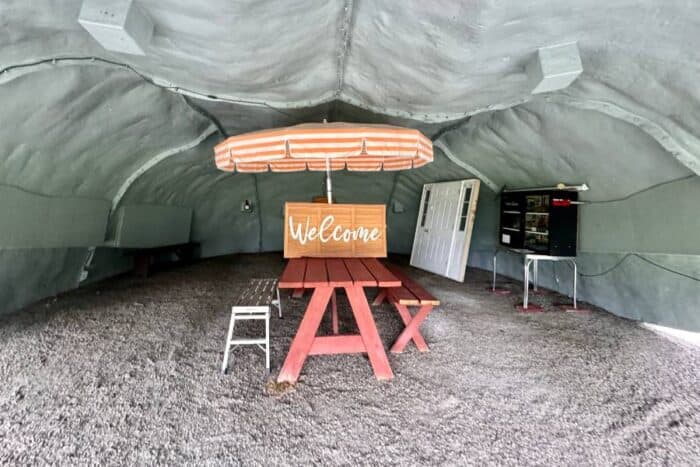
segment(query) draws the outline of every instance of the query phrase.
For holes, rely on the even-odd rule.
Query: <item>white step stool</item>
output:
[[[282,318],[282,309],[279,291],[276,279],[251,279],[243,290],[232,310],[221,371],[224,375],[228,368],[229,355],[231,350],[241,345],[256,345],[266,352],[266,368],[269,373],[270,367],[269,332],[270,304],[278,308],[279,317]],[[233,333],[236,320],[265,320],[265,338],[251,338],[233,339]]]

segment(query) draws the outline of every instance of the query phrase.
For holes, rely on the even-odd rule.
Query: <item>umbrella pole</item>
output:
[[[328,204],[332,204],[332,194],[331,175],[330,164],[329,159],[326,159],[326,178],[327,198],[327,202]]]

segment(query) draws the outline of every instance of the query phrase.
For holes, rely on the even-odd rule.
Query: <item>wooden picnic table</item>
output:
[[[322,355],[352,353],[366,353],[377,379],[384,380],[394,378],[364,291],[364,287],[378,287],[384,289],[401,288],[401,280],[375,258],[301,258],[289,260],[279,280],[278,287],[297,290],[313,289],[313,293],[278,377],[277,382],[296,382],[306,359],[310,355]],[[338,334],[335,301],[335,291],[338,287],[344,289],[359,330],[359,334]],[[334,336],[316,336],[321,321],[330,301],[333,301],[334,322]]]

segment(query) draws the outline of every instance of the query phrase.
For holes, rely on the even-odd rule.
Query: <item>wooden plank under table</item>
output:
[[[313,293],[292,343],[277,380],[279,382],[296,382],[308,355],[325,355],[343,353],[366,353],[377,379],[384,380],[393,378],[393,374],[366,297],[364,287],[380,287],[391,290],[401,286],[401,281],[379,261],[354,258],[303,258],[289,260],[279,282],[279,287],[293,289],[306,288],[313,289]],[[317,332],[324,314],[338,287],[344,289],[359,330],[359,334],[349,335],[337,335],[337,315],[334,319],[334,336],[316,336]]]

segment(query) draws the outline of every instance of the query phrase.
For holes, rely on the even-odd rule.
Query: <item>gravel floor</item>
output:
[[[396,378],[389,383],[374,380],[367,358],[358,355],[311,357],[297,386],[281,393],[269,387],[262,353],[252,348],[236,351],[229,376],[218,374],[232,298],[249,277],[276,277],[284,266],[280,255],[243,255],[215,259],[155,274],[150,278],[122,277],[38,303],[23,312],[0,320],[0,463],[115,464],[363,464],[510,464],[567,465],[651,464],[700,465],[700,351],[673,343],[630,322],[599,311],[588,314],[566,314],[547,305],[543,314],[520,314],[512,308],[517,296],[497,296],[485,290],[489,277],[484,271],[469,270],[464,285],[414,270],[410,273],[444,302],[421,328],[432,351],[422,354],[410,346],[405,354],[389,356]],[[272,320],[273,377],[278,371],[300,319],[306,300],[286,300],[285,318]],[[397,315],[386,305],[374,309],[382,339],[389,344],[402,328]],[[341,328],[354,330],[344,297],[340,298]],[[537,300],[548,305],[563,298],[543,295]]]

